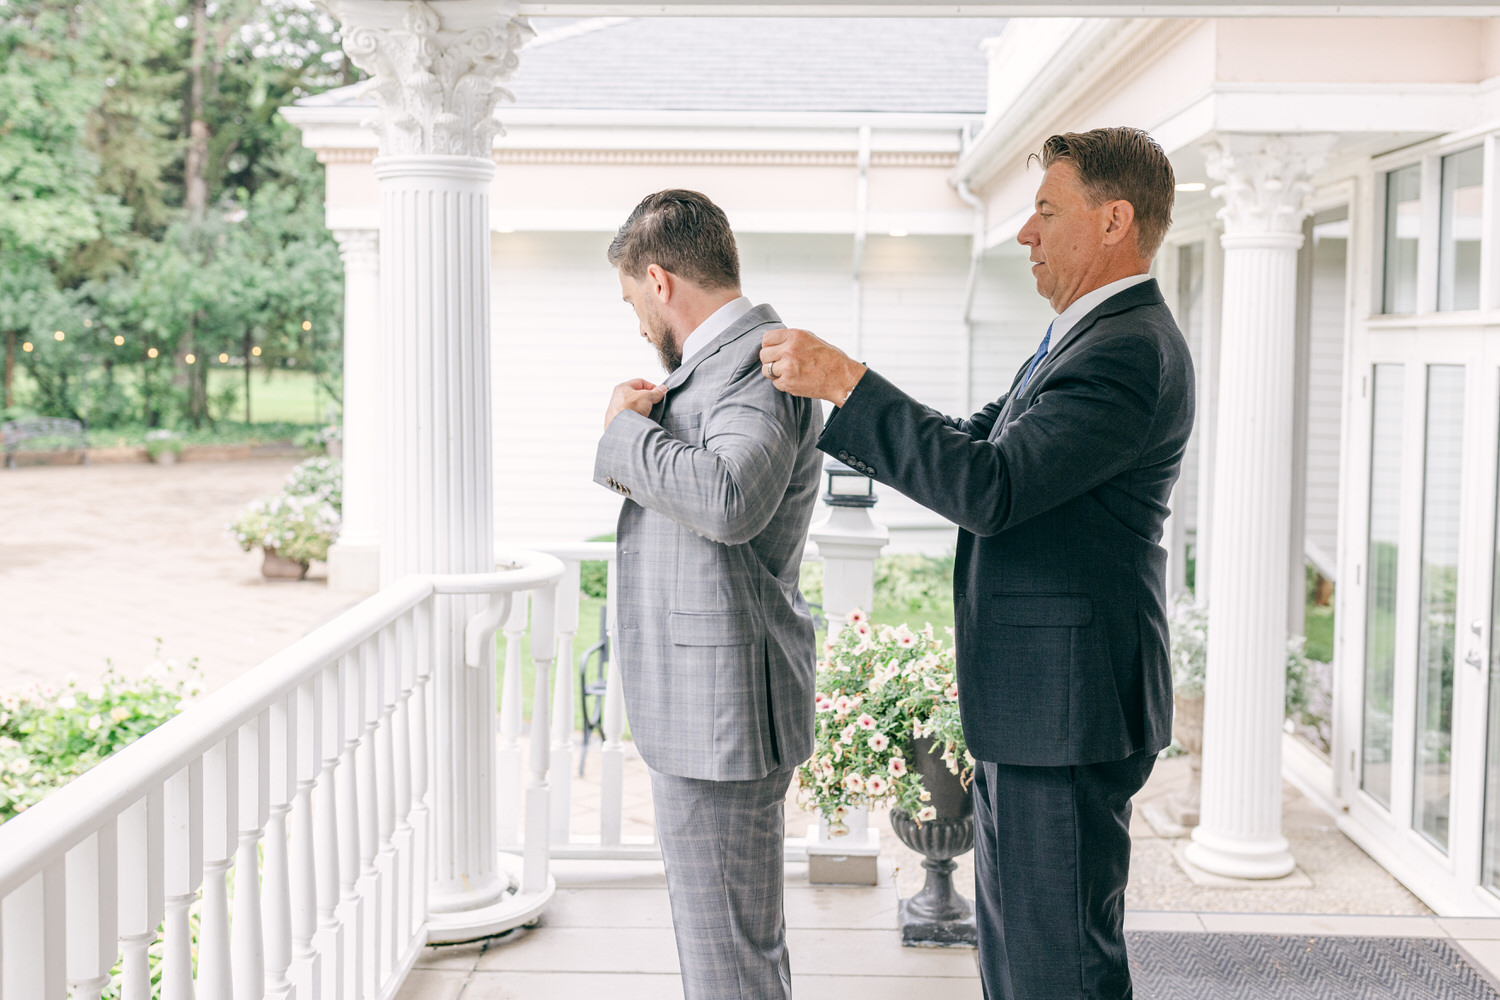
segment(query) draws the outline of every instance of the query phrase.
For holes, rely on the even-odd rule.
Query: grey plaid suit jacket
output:
[[[783,325],[770,306],[759,305],[718,336],[665,380],[668,393],[649,418],[626,409],[611,422],[598,446],[593,480],[626,496],[618,524],[617,656],[632,734],[647,765],[666,774],[709,780],[753,780],[803,761],[812,751],[816,657],[813,623],[798,587],[799,566],[819,483],[820,460],[815,445],[823,424],[818,403],[779,392],[760,372],[761,333]]]

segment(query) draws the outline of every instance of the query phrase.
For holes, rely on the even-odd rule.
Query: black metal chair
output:
[[[600,607],[599,641],[592,645],[580,656],[578,666],[578,687],[583,720],[579,768],[579,775],[583,776],[591,731],[596,732],[602,745],[605,738],[602,725],[602,715],[607,684],[610,647],[607,626],[607,607]],[[589,681],[590,661],[597,657],[594,681]]]

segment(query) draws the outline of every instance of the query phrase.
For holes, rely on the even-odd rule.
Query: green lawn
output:
[[[251,372],[250,387],[251,421],[256,423],[282,421],[306,424],[324,424],[326,407],[334,401],[319,388],[312,372],[283,369],[258,369]],[[245,381],[243,369],[215,365],[209,372],[209,398],[215,398],[227,387],[233,387],[238,394],[237,402],[229,411],[215,416],[238,420],[244,417],[244,391]]]

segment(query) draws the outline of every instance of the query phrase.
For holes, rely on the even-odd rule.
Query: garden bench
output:
[[[83,424],[77,420],[65,418],[39,417],[21,419],[0,423],[0,440],[3,444],[7,468],[14,468],[16,464],[15,456],[22,446],[30,443],[30,450],[79,450],[81,464],[88,464],[86,440]]]

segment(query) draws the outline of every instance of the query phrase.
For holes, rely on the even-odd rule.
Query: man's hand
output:
[[[632,410],[644,416],[649,416],[651,410],[664,396],[667,390],[644,379],[637,378],[619,384],[614,388],[604,422],[606,428],[620,412],[627,409]]]
[[[866,371],[866,367],[808,331],[797,329],[778,329],[764,333],[760,355],[763,376],[773,380],[775,387],[793,395],[826,400],[840,407]]]

